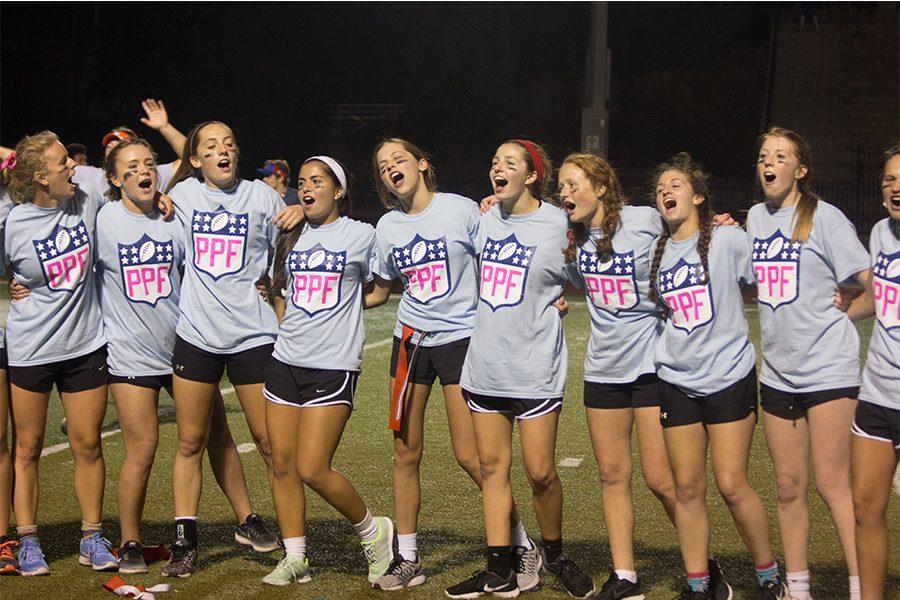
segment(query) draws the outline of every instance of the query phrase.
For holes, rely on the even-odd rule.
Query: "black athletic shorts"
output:
[[[153,389],[157,391],[164,388],[172,389],[172,374],[162,375],[138,376],[122,376],[110,374],[109,380],[109,384],[126,384],[144,388]]]
[[[660,379],[660,419],[663,427],[672,427],[700,423],[708,425],[729,423],[743,420],[751,413],[757,413],[757,381],[755,367],[744,378],[720,391],[701,397],[690,397],[677,387]]]
[[[469,338],[463,339],[432,347],[420,346],[415,361],[410,368],[411,374],[410,379],[412,383],[432,385],[438,377],[442,386],[459,384],[463,365],[469,344]],[[390,367],[391,378],[396,376],[401,339],[394,336]],[[407,357],[411,356],[415,346],[410,340],[406,344]]]
[[[845,397],[856,399],[860,390],[859,386],[854,387],[831,389],[812,392],[788,392],[776,389],[761,382],[760,389],[761,406],[765,412],[781,418],[791,420],[805,417],[807,411],[814,406]]]
[[[520,420],[536,418],[561,409],[562,398],[509,398],[477,394],[462,390],[470,411],[480,413],[498,413],[513,414],[515,418]]]
[[[235,353],[213,353],[188,343],[177,335],[172,360],[174,374],[186,380],[209,383],[219,383],[226,370],[231,385],[246,385],[263,383],[265,379],[265,368],[274,348],[274,344],[267,344]]]
[[[895,450],[900,451],[900,410],[882,406],[865,401],[859,401],[852,426],[852,433],[859,436],[891,444]]]
[[[4,347],[0,347],[0,370],[6,370],[8,367],[8,357],[5,345]]]
[[[55,384],[59,393],[75,393],[95,389],[107,384],[109,376],[107,364],[107,346],[104,346],[85,355],[61,361],[40,365],[8,367],[8,376],[10,383],[28,391],[42,393],[50,392]]]
[[[655,373],[646,373],[639,376],[635,381],[627,383],[602,383],[585,381],[583,394],[585,407],[597,409],[614,409],[633,408],[656,407],[660,406],[659,379]]]
[[[344,404],[352,408],[359,371],[312,369],[288,365],[272,357],[265,368],[265,385],[263,393],[267,400],[279,404],[300,407],[317,407]]]

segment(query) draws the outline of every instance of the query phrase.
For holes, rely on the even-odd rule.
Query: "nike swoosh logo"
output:
[[[316,393],[322,393],[328,390],[324,389],[316,389]]]

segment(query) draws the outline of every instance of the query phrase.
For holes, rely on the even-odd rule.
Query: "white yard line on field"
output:
[[[62,442],[42,449],[41,457],[55,454],[63,451],[69,448],[69,442]],[[367,350],[387,345],[393,341],[392,337],[373,342],[365,345],[363,350]],[[237,447],[240,453],[246,453],[256,448],[253,444],[242,444]],[[117,434],[122,432],[120,428],[101,432],[101,439]],[[230,384],[220,389],[222,395],[226,396],[235,392],[234,387]]]

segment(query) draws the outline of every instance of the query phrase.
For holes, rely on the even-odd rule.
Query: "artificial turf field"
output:
[[[457,582],[483,567],[483,533],[480,495],[455,462],[450,448],[441,393],[436,385],[426,417],[426,448],[422,468],[422,505],[418,542],[429,580],[426,584],[408,591],[387,593],[368,589],[365,561],[355,534],[342,517],[315,494],[307,490],[307,539],[313,581],[280,589],[261,585],[260,579],[276,565],[277,555],[259,555],[238,546],[233,540],[234,516],[206,464],[200,519],[201,562],[199,571],[187,580],[161,577],[162,563],[153,563],[149,575],[124,577],[129,584],[174,583],[174,592],[158,596],[158,600],[285,598],[333,599],[350,598],[443,598],[443,587]],[[583,356],[589,331],[589,317],[584,303],[572,298],[570,314],[564,320],[570,355],[567,390],[560,425],[556,459],[581,458],[579,466],[559,466],[565,497],[565,551],[594,578],[598,588],[605,580],[610,559],[600,505],[600,487],[581,401]],[[389,341],[396,313],[396,299],[386,306],[366,313],[367,346],[353,413],[335,460],[335,466],[352,480],[375,515],[393,515],[390,487],[391,436],[386,427]],[[100,589],[109,574],[95,573],[77,563],[80,519],[72,488],[72,459],[66,447],[41,460],[40,539],[52,572],[48,578],[0,577],[0,598],[112,598]],[[683,582],[683,570],[674,531],[660,505],[643,484],[635,454],[634,485],[636,562],[649,600],[676,597]],[[149,488],[143,532],[144,544],[171,543],[172,530],[171,464],[177,439],[170,398],[163,392],[159,449]],[[828,511],[813,490],[810,496],[811,536],[809,548],[814,598],[847,598],[847,573]],[[758,598],[752,562],[711,479],[708,496],[713,550],[735,590],[735,598]],[[255,452],[235,395],[225,394],[231,429],[241,453],[255,510],[273,527],[277,524],[261,457]],[[751,478],[769,513],[775,547],[780,550],[776,513],[774,476],[760,426],[751,454]],[[121,434],[112,433],[103,440],[107,471],[104,529],[111,542],[118,543],[115,490],[124,448]],[[887,598],[900,598],[900,497],[894,496],[888,516],[892,546]],[[513,465],[513,488],[525,525],[533,536],[539,535],[520,458]],[[66,442],[58,427],[63,408],[55,396],[51,401],[45,448]],[[542,590],[524,595],[529,599],[568,597],[545,584]],[[759,332],[755,309],[746,312],[758,350]],[[110,398],[105,431],[117,429],[115,408]],[[860,326],[863,350],[867,347],[872,321]]]

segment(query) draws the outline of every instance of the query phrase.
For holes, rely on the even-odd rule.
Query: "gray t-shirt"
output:
[[[10,366],[30,366],[47,364],[85,355],[103,346],[106,342],[97,294],[95,274],[93,270],[96,216],[103,199],[76,189],[75,195],[54,208],[43,208],[29,202],[14,207],[6,220],[5,253],[13,274],[19,282],[31,290],[27,298],[11,304],[7,324],[7,343]]]
[[[103,168],[87,165],[80,165],[75,167],[75,174],[71,180],[87,193],[106,197],[110,186],[105,172]],[[160,192],[165,192],[174,174],[174,162],[157,166],[158,181],[157,188]]]
[[[509,398],[561,398],[564,392],[567,364],[567,350],[559,311],[553,305],[560,295],[566,280],[564,254],[567,243],[567,217],[562,210],[545,202],[537,210],[525,215],[502,215],[498,205],[482,216],[476,246],[480,251],[480,287],[475,326],[462,371],[461,386],[472,393]]]
[[[398,318],[393,334],[400,338],[403,324],[429,334],[422,342],[423,346],[432,347],[471,337],[478,299],[476,241],[480,214],[476,203],[466,197],[445,193],[436,193],[425,210],[412,216],[397,208],[382,216],[376,227],[376,255],[375,274],[386,280],[402,278],[405,288],[398,307]]]
[[[287,276],[286,309],[272,356],[284,363],[303,368],[356,371],[360,370],[365,336],[363,320],[362,287],[373,279],[370,268],[375,235],[371,225],[341,216],[336,222],[320,226],[306,226],[283,265]]]
[[[592,326],[584,366],[584,381],[603,383],[627,383],[635,381],[642,374],[655,372],[653,361],[654,348],[662,329],[658,306],[648,299],[650,264],[650,249],[654,241],[662,233],[662,222],[658,212],[654,208],[625,206],[620,210],[620,225],[612,239],[613,253],[606,262],[601,262],[596,250],[596,240],[605,235],[602,229],[589,229],[589,238],[577,251],[576,261],[567,265],[569,279],[576,285],[584,289]]]
[[[99,276],[101,309],[107,333],[109,370],[112,375],[137,377],[172,374],[171,362],[175,339],[175,329],[179,315],[179,298],[184,257],[183,226],[176,220],[165,221],[157,214],[146,216],[131,212],[118,200],[103,206],[97,217],[97,268]]]
[[[763,358],[760,380],[768,386],[787,392],[809,392],[858,386],[860,381],[859,338],[856,328],[846,315],[833,305],[833,297],[839,283],[869,267],[869,257],[858,238],[854,227],[837,208],[819,200],[814,216],[812,229],[806,243],[792,242],[794,207],[771,211],[766,203],[756,204],[749,211],[747,225],[757,283]]]
[[[899,228],[895,223],[892,230],[891,218],[885,218],[873,227],[869,241],[873,272],[872,284],[876,309],[876,322],[873,328],[866,364],[863,374],[859,399],[900,411],[900,240],[898,236]]]
[[[191,178],[177,184],[170,194],[175,204],[177,217],[185,228],[186,264],[180,299],[180,316],[177,328],[177,335],[194,346],[216,353],[235,353],[275,342],[278,328],[277,320],[271,308],[258,293],[254,284],[268,272],[269,259],[277,232],[271,219],[286,206],[278,193],[261,181],[238,180],[234,187],[226,191],[213,189],[197,179]]]
[[[12,201],[5,187],[0,184],[0,273],[7,273],[7,264],[4,246],[4,242],[6,221],[9,213],[13,207]],[[0,348],[4,348],[4,335],[2,326],[0,326]]]
[[[755,353],[748,337],[748,325],[745,317],[740,282],[752,283],[754,278],[746,232],[735,226],[721,226],[714,229],[708,253],[709,277],[703,284],[703,267],[696,247],[699,234],[680,241],[668,239],[661,260],[657,280],[661,298],[669,310],[662,336],[656,347],[654,360],[659,378],[677,387],[691,397],[708,396],[738,382],[750,372],[755,362]]]

